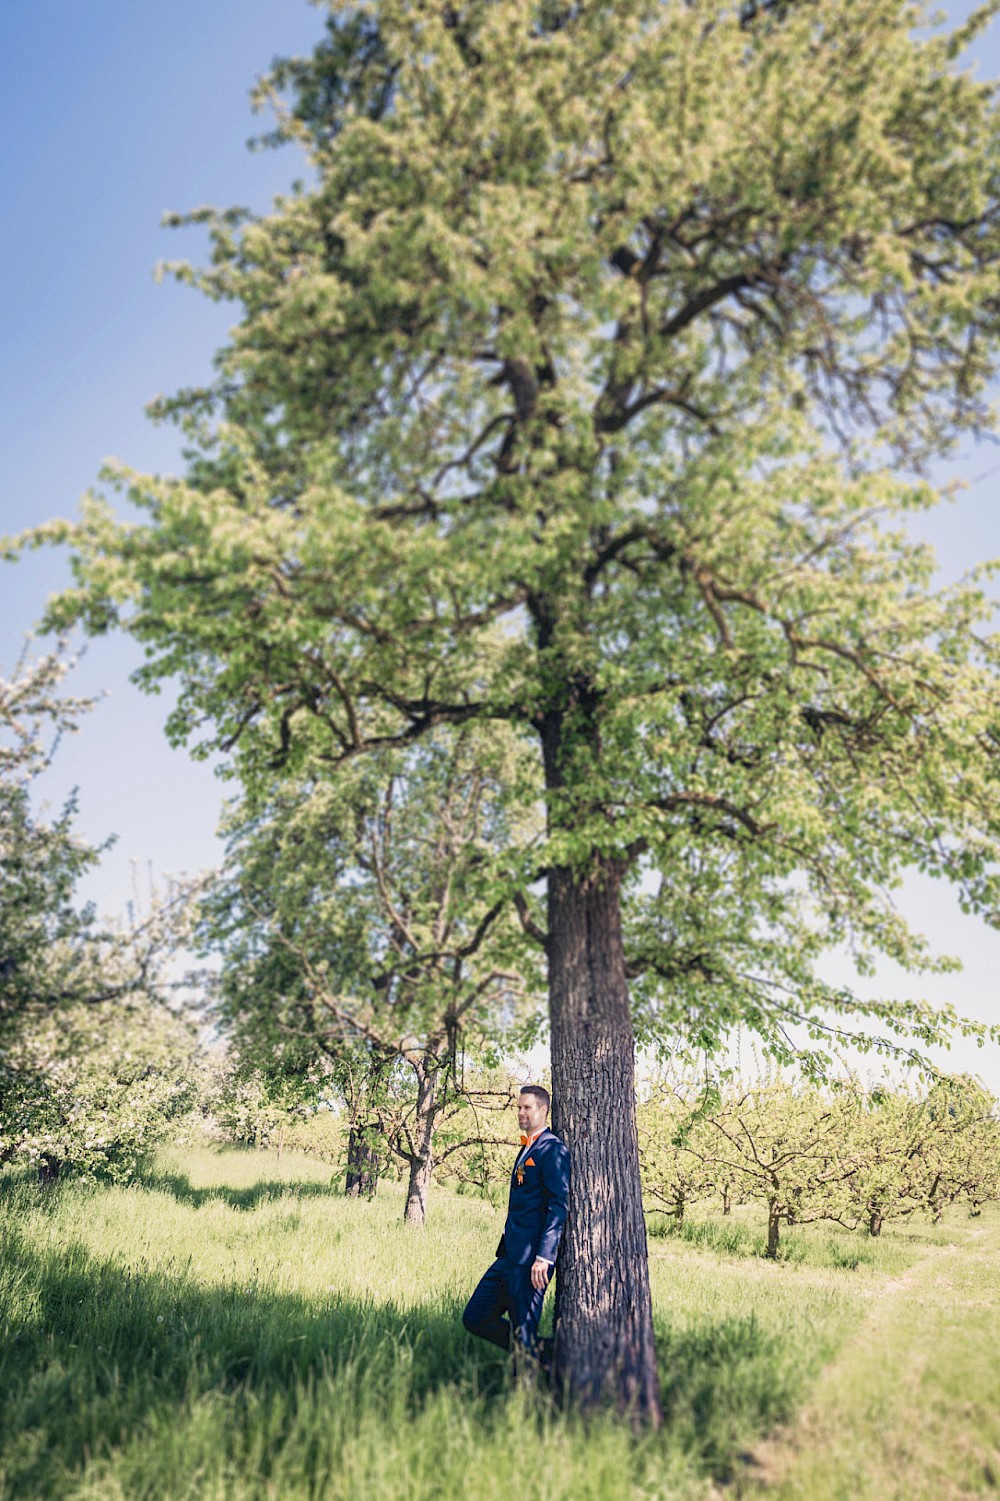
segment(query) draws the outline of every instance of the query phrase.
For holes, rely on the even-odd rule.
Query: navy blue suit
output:
[[[530,1279],[531,1266],[537,1257],[555,1264],[567,1212],[570,1181],[569,1149],[546,1127],[526,1151],[519,1154],[511,1178],[507,1218],[494,1262],[477,1285],[462,1316],[467,1330],[509,1350],[512,1328],[516,1339],[527,1348],[534,1346],[545,1292],[534,1288]]]

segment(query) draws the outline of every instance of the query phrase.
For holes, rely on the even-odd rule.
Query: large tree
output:
[[[243,309],[213,385],[158,404],[186,426],[191,457],[180,480],[116,473],[148,521],[126,527],[94,501],[76,533],[80,587],[55,614],[126,625],[149,650],[140,680],[181,679],[171,734],[227,750],[249,786],[317,755],[331,765],[473,720],[503,720],[534,736],[545,778],[549,839],[538,863],[521,867],[526,921],[547,943],[556,1124],[574,1155],[574,1197],[559,1269],[557,1367],[585,1400],[610,1394],[655,1421],[659,1413],[634,1110],[632,1018],[622,932],[623,886],[653,866],[663,875],[658,924],[693,855],[729,851],[739,903],[760,931],[794,900],[821,939],[920,958],[883,892],[907,864],[953,878],[972,908],[995,908],[997,702],[991,649],[975,639],[984,604],[973,586],[934,595],[931,560],[887,527],[886,517],[931,502],[918,466],[982,423],[998,333],[998,119],[993,90],[958,69],[962,49],[996,4],[950,37],[926,29],[922,8],[905,0],[789,0],[783,4],[640,0],[577,6],[544,0],[377,0],[333,13],[314,55],[278,66],[265,91],[288,94],[275,137],[304,147],[311,178],[264,217],[202,212],[215,242],[211,266],[178,274]],[[525,894],[540,872],[548,888],[544,925]],[[789,1010],[808,1019],[817,994],[806,989]]]

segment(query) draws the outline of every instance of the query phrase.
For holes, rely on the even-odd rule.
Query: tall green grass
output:
[[[740,1452],[763,1432],[789,1419],[864,1307],[882,1272],[831,1265],[767,1264],[680,1241],[651,1241],[651,1268],[666,1421],[662,1432],[638,1438],[610,1415],[583,1420],[558,1412],[544,1393],[516,1389],[505,1356],[464,1333],[460,1309],[493,1253],[501,1217],[488,1203],[439,1190],[423,1232],[403,1227],[401,1194],[390,1185],[371,1204],[342,1197],[322,1163],[292,1155],[195,1151],[166,1156],[140,1186],[110,1189],[62,1183],[49,1191],[0,1175],[0,1498],[220,1498],[436,1501],[534,1490],[556,1501],[685,1498],[732,1474]]]

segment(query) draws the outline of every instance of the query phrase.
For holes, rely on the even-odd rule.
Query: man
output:
[[[508,1212],[495,1260],[476,1287],[463,1314],[463,1323],[470,1332],[510,1350],[512,1338],[521,1351],[534,1354],[544,1295],[554,1267],[568,1207],[570,1164],[567,1146],[545,1126],[551,1098],[543,1086],[528,1084],[520,1090],[517,1107],[522,1142],[511,1176]]]

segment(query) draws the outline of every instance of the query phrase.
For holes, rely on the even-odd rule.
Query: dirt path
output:
[[[962,1243],[930,1248],[917,1264],[879,1289],[870,1316],[822,1374],[806,1408],[792,1427],[756,1449],[733,1486],[726,1488],[727,1497],[793,1501],[945,1501],[1000,1494],[1000,1226],[990,1224],[962,1231]]]

